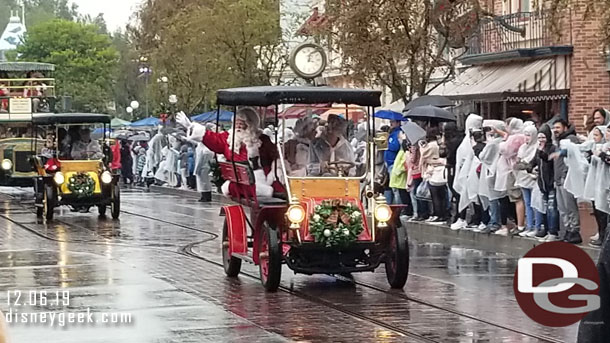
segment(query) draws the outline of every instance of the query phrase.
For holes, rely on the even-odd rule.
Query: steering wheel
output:
[[[357,165],[353,162],[347,161],[336,161],[332,162],[328,162],[327,165],[327,169],[329,169],[329,171],[334,171],[338,176],[348,175],[350,169],[354,168]]]

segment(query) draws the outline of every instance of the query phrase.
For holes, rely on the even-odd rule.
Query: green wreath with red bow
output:
[[[324,200],[321,204],[316,206],[313,213],[310,218],[309,231],[314,238],[315,242],[322,244],[326,247],[346,246],[355,241],[364,228],[363,223],[363,217],[362,213],[357,205],[345,200]]]
[[[67,185],[69,190],[78,197],[88,197],[92,195],[94,191],[95,187],[95,182],[89,174],[80,172],[70,177]]]

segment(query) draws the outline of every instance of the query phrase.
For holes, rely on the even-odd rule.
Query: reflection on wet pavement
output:
[[[558,329],[542,327],[528,319],[519,308],[512,293],[512,278],[516,265],[516,258],[461,245],[450,246],[431,242],[411,242],[411,273],[404,292],[389,291],[382,265],[375,273],[355,274],[356,285],[328,276],[294,275],[287,267],[283,271],[281,292],[266,294],[257,280],[258,267],[245,265],[239,279],[228,279],[220,266],[220,247],[217,236],[222,226],[218,203],[202,204],[189,199],[137,191],[124,191],[120,221],[98,219],[94,209],[88,214],[65,211],[49,224],[37,222],[26,194],[22,201],[0,195],[0,310],[8,311],[7,290],[71,291],[69,308],[38,306],[32,309],[24,305],[19,311],[55,311],[130,312],[134,319],[132,324],[89,326],[78,324],[63,330],[42,325],[9,325],[13,342],[224,342],[326,341],[331,342],[393,342],[397,341],[476,342],[503,342],[574,341],[576,326]],[[183,248],[196,242],[191,251],[205,260],[189,257],[183,253]]]

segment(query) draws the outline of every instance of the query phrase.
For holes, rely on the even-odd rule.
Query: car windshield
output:
[[[303,108],[306,114],[295,120],[281,120],[278,129],[278,139],[282,145],[287,176],[292,177],[335,177],[339,176],[360,177],[366,173],[366,144],[367,130],[365,110],[361,109],[346,111],[349,119],[346,119],[345,110],[336,110],[331,107],[317,107]],[[265,132],[275,139],[275,133],[272,127],[268,127]],[[290,116],[290,109],[283,111],[285,115]]]
[[[57,125],[55,132],[55,138],[54,142],[58,146],[48,147],[57,149],[59,159],[66,160],[101,160],[104,156],[102,146],[103,148],[104,141],[95,138],[103,134],[104,127],[103,124],[85,124],[81,125]],[[49,140],[47,140],[47,145],[49,144]]]

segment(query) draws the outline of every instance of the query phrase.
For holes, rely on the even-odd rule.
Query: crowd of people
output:
[[[422,221],[434,224],[450,224],[451,230],[468,230],[505,236],[512,235],[535,238],[542,242],[563,241],[576,244],[582,243],[580,203],[591,203],[599,233],[591,237],[590,246],[601,246],[609,224],[610,200],[610,113],[603,109],[596,109],[587,124],[588,136],[577,135],[575,127],[563,119],[557,118],[541,125],[515,118],[501,120],[486,120],[475,114],[467,116],[464,133],[459,132],[454,122],[445,124],[441,133],[437,127],[428,127],[425,139],[410,143],[402,131],[400,121],[393,122],[389,130],[388,148],[384,156],[385,164],[381,174],[386,173],[385,194],[388,202],[406,205],[403,218],[413,221]]]

